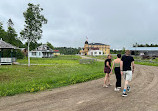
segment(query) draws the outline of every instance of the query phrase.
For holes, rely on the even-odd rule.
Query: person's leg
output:
[[[117,75],[115,71],[116,82],[115,86],[117,89]]]
[[[127,90],[127,86],[129,82],[130,81],[126,80],[125,81],[124,89]]]
[[[115,66],[115,70],[116,80],[116,89],[118,86],[118,70]]]
[[[123,92],[122,96],[125,97],[123,96],[127,96],[126,91],[128,82],[127,79],[127,71],[124,71],[123,74],[125,82]]]
[[[121,75],[120,70],[119,68],[118,77],[118,87],[121,88]]]
[[[125,81],[123,93],[122,97],[123,96],[127,96],[126,92],[127,88],[128,84],[129,86],[129,81],[131,81],[132,77],[132,71],[125,71],[124,75]]]
[[[125,80],[125,83],[122,96],[124,97],[127,96],[127,92],[126,94],[128,82],[129,81]]]
[[[133,80],[132,79],[132,71],[128,71],[128,81],[129,81]],[[127,92],[130,92],[130,89],[129,82],[128,82],[127,87]]]
[[[110,83],[110,74],[108,74],[108,86]]]
[[[117,87],[119,87],[118,84],[118,72],[119,74],[118,70],[119,72],[118,67],[115,67],[114,71],[115,71],[116,80],[116,84],[114,90],[115,91],[119,91],[121,90]]]
[[[113,84],[110,84],[110,74],[108,74],[108,85],[111,86]]]
[[[104,87],[108,86],[106,84],[108,79],[108,75],[107,72],[104,79],[104,83],[103,87],[106,86]]]

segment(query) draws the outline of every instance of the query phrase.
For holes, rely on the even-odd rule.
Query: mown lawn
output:
[[[101,55],[99,56],[87,56],[89,57],[97,59],[103,60],[107,59],[107,55]],[[116,59],[118,57],[116,55],[112,55],[112,60]]]
[[[95,62],[92,64],[79,64],[79,61],[80,57],[78,56],[58,56],[57,58],[47,59],[31,59],[31,63],[38,64],[52,64],[50,65],[36,65],[29,67],[26,65],[6,65],[0,66],[0,96],[8,96],[17,94],[21,93],[32,92],[40,91],[48,89],[60,87],[87,81],[103,77],[104,75],[103,71],[104,63],[102,62]],[[26,59],[17,61],[23,64],[24,64],[28,63]]]
[[[152,63],[149,59],[145,59],[144,63],[143,61],[139,62],[141,61],[137,61],[141,59],[141,57],[134,57],[135,61],[135,64],[143,65],[154,66],[158,66],[158,63],[154,63],[154,62],[158,62],[158,58],[156,58],[151,61],[153,61]],[[104,60],[108,57],[104,55],[105,56],[87,56],[89,57],[97,59],[99,59]],[[116,59],[117,58],[116,55],[112,55],[112,60]],[[146,62],[145,63],[145,61],[146,61]]]
[[[147,62],[143,62],[135,61],[135,64],[143,65],[154,66],[158,66],[158,63]]]

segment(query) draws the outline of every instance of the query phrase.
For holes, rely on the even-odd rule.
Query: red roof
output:
[[[59,52],[59,50],[54,50],[54,52]]]

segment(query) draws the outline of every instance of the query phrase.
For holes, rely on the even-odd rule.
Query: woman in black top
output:
[[[104,73],[106,73],[103,86],[104,87],[108,88],[108,85],[110,86],[111,84],[110,83],[110,79],[111,65],[111,60],[112,56],[110,55],[108,55],[106,60],[105,60]],[[108,84],[106,82],[108,81]]]

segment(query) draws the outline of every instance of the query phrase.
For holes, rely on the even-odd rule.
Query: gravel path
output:
[[[122,91],[118,92],[114,92],[113,89],[114,89],[114,85],[110,87],[108,88],[102,88],[103,78],[96,80],[91,81],[70,86],[59,88],[53,89],[50,91],[46,91],[40,92],[33,94],[23,94],[17,95],[10,97],[4,97],[0,99],[0,111],[55,111],[126,111],[158,111],[158,67],[146,66],[136,65],[136,69],[134,74],[133,76],[133,80],[131,83],[131,92],[127,94],[129,95],[126,97],[121,97]],[[112,75],[111,80],[113,84],[115,83],[115,77],[116,76]]]

